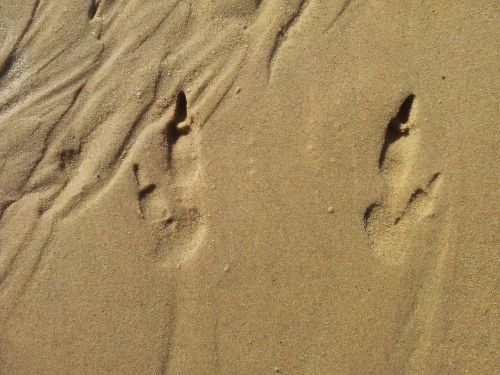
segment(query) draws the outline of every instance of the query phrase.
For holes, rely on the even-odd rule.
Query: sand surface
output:
[[[500,10],[498,1],[224,0],[0,0],[0,375],[130,374],[134,375],[399,374],[500,374],[500,217],[499,40]]]

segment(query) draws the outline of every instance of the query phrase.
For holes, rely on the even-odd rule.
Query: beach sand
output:
[[[0,375],[112,374],[154,375],[379,374],[500,374],[499,169],[499,9],[497,1],[223,0],[18,0],[0,0]]]

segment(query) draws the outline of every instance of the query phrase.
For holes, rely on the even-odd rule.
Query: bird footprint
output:
[[[157,255],[164,261],[177,263],[190,254],[203,236],[203,222],[199,211],[196,197],[193,193],[196,189],[199,170],[198,156],[199,150],[199,129],[191,127],[191,119],[188,115],[187,108],[187,98],[181,90],[177,96],[174,113],[171,118],[150,127],[149,132],[145,132],[144,137],[138,140],[138,148],[132,151],[130,156],[132,173],[137,189],[137,213],[146,222],[156,228],[159,235],[157,247]]]
[[[416,185],[411,181],[415,180],[412,175],[415,168],[416,157],[420,147],[420,131],[416,125],[415,95],[410,94],[402,102],[396,114],[388,123],[380,153],[378,166],[385,185],[385,191],[382,197],[368,206],[363,217],[364,227],[375,254],[388,263],[400,264],[404,260],[411,245],[415,227],[422,219],[433,214],[436,199],[442,180],[441,172],[434,173],[424,182]]]

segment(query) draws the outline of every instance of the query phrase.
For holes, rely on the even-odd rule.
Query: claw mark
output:
[[[133,171],[136,183],[139,186],[140,185],[138,173],[139,173],[139,165],[137,164],[133,164]]]
[[[384,142],[380,153],[379,164],[379,169],[382,169],[385,161],[387,151],[390,145],[394,143],[402,137],[407,136],[412,125],[409,122],[410,114],[415,97],[414,93],[409,95],[407,96],[400,106],[398,112],[389,122],[386,130]]]
[[[394,224],[398,224],[403,217],[409,212],[412,212],[413,209],[423,198],[430,197],[431,193],[434,188],[434,186],[440,176],[440,173],[435,173],[431,178],[427,184],[425,189],[420,187],[415,190],[410,196],[407,203],[405,208],[401,214],[395,219]],[[425,213],[421,212],[420,214],[422,215]]]
[[[434,174],[429,181],[427,186],[428,188],[432,188],[434,184],[436,184],[441,175],[442,174],[438,172]]]
[[[408,201],[407,206],[408,207],[420,197],[420,196],[427,195],[427,193],[421,188],[417,188],[411,195]]]
[[[173,148],[176,143],[180,137],[189,134],[190,130],[189,126],[179,127],[179,124],[186,120],[187,116],[187,100],[184,92],[180,91],[177,96],[174,116],[167,126],[164,132],[165,137],[167,145],[167,161],[169,166],[171,165]]]
[[[96,15],[99,9],[100,3],[100,1],[98,0],[91,0],[89,6],[88,12],[88,16],[89,20],[92,20]]]
[[[379,203],[375,202],[371,204],[370,204],[365,211],[363,218],[364,226],[365,230],[367,230],[369,223],[371,217],[372,217],[374,210],[378,208],[379,207]]]
[[[144,220],[145,216],[145,201],[148,196],[155,191],[157,186],[155,183],[151,183],[147,184],[143,187],[140,181],[140,169],[139,164],[133,164],[133,167],[132,167],[135,180],[138,187],[137,198],[139,206],[139,214]]]
[[[153,192],[156,188],[156,184],[150,184],[139,190],[138,195],[138,199],[141,201],[148,195]]]

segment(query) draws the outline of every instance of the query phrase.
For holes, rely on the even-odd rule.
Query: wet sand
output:
[[[440,2],[422,1],[365,2],[354,0],[97,1],[0,0],[0,375],[105,374],[219,374],[223,375],[280,374],[500,374],[499,287],[499,154],[498,5],[493,1]]]

